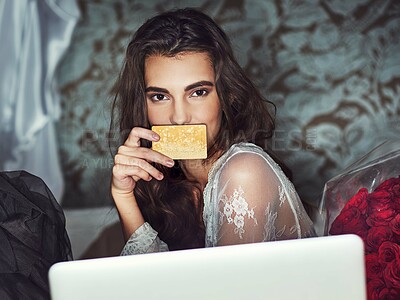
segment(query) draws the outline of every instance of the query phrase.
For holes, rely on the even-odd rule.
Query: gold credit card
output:
[[[206,124],[197,124],[195,125],[164,125],[152,126],[153,131],[159,134],[160,138],[159,142],[152,142],[152,149],[164,154],[173,159],[203,159],[207,158],[207,147]]]

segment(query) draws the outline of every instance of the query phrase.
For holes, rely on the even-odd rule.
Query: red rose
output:
[[[393,185],[392,185],[390,190],[394,197],[396,197],[398,200],[400,197],[400,176],[393,181],[395,181]]]
[[[387,204],[392,202],[392,198],[393,198],[392,194],[387,190],[374,190],[369,196],[368,198],[369,204],[370,207],[375,205],[378,204],[382,205],[383,204]]]
[[[366,214],[368,205],[367,198],[368,194],[368,190],[365,188],[361,188],[346,204],[343,209],[344,210],[348,209],[351,207],[355,207],[359,209],[361,214]]]
[[[388,191],[394,195],[392,196],[396,196],[399,197],[400,195],[400,176],[396,178],[391,178],[386,180],[379,185],[375,190],[376,191],[384,190]]]
[[[383,280],[377,278],[367,282],[367,288],[368,300],[377,300],[381,299],[379,297],[380,292],[385,288],[385,284]]]
[[[381,208],[369,209],[369,214],[366,220],[366,222],[369,226],[373,227],[382,226],[388,226],[389,224],[392,220],[397,214],[396,210],[388,206],[389,205],[384,208]]]
[[[365,246],[367,240],[368,232],[368,230],[365,231],[359,231],[356,233],[354,234],[358,235],[363,241]]]
[[[393,234],[390,228],[386,226],[380,226],[378,227],[374,227],[370,228],[367,235],[366,244],[366,250],[370,252],[377,252],[381,244],[385,241],[391,241],[393,237]]]
[[[396,289],[385,288],[381,290],[379,294],[379,298],[377,299],[384,300],[399,300],[400,298],[400,291]]]
[[[397,213],[395,208],[392,194],[386,190],[376,190],[368,196],[369,207],[368,208],[368,213],[369,215],[366,221],[369,226],[387,226],[390,221],[395,217]]]
[[[368,229],[368,226],[365,220],[365,218],[361,213],[359,209],[355,207],[350,207],[347,209],[342,211],[333,222],[329,233],[333,235],[351,233],[362,235],[366,236],[365,235]]]
[[[393,261],[387,265],[383,272],[383,276],[386,286],[392,288],[400,290],[400,260],[395,260]]]
[[[396,178],[391,178],[385,181],[378,186],[378,187],[374,190],[378,192],[381,191],[385,191],[391,195],[392,199],[392,205],[396,210],[400,210],[400,176]]]
[[[393,195],[389,190],[383,189],[377,190],[379,189],[375,189],[372,193],[370,193],[368,198],[369,204],[370,205],[374,205],[375,202],[384,203],[388,203],[392,202],[392,199],[395,198]]]
[[[389,263],[395,260],[400,260],[400,247],[398,244],[388,241],[384,241],[380,246],[378,250],[378,252],[379,260],[384,263]]]
[[[395,234],[400,236],[400,214],[398,214],[391,220],[390,224],[389,224],[391,229]]]
[[[366,267],[367,279],[370,280],[382,277],[384,268],[385,268],[385,265],[381,263],[377,254],[376,253],[372,253],[365,256],[365,263]]]

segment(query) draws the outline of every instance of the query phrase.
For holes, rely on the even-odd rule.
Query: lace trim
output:
[[[223,212],[220,212],[220,217],[219,224],[222,225],[225,217],[229,225],[230,223],[235,225],[234,233],[239,235],[239,239],[243,239],[243,235],[245,232],[244,226],[245,224],[245,215],[249,219],[253,219],[255,225],[257,225],[257,220],[254,216],[254,208],[250,209],[248,208],[248,204],[246,200],[243,196],[244,192],[241,186],[239,186],[238,190],[235,189],[229,200],[225,193],[222,196],[220,200],[224,205]]]
[[[131,236],[125,245],[120,255],[122,256],[127,255],[142,254],[146,253],[157,252],[168,251],[168,246],[162,241],[158,237],[158,233],[153,229],[149,223],[146,222],[136,230]]]

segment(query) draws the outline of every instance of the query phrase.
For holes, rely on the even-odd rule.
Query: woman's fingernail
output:
[[[154,141],[158,141],[159,140],[159,136],[156,134],[152,134],[152,138]]]
[[[166,160],[166,165],[170,167],[174,166],[174,161],[172,160],[168,160],[167,162]]]
[[[164,175],[160,173],[157,178],[160,180],[162,180],[164,177]]]

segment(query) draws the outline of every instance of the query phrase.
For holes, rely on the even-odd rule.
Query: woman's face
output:
[[[159,56],[157,55],[148,57],[145,62],[145,77],[146,95],[149,121],[151,125],[171,125],[194,124],[206,124],[207,128],[207,141],[209,145],[213,142],[215,137],[219,130],[221,121],[221,111],[220,104],[215,85],[215,76],[213,67],[208,55],[205,53],[191,53],[183,53],[173,57]]]

